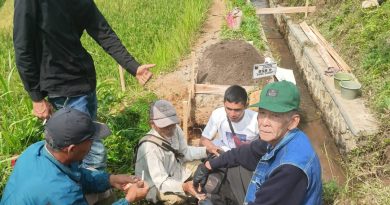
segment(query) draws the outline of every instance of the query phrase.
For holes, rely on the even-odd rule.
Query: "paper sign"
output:
[[[276,74],[277,67],[276,63],[266,63],[262,64],[255,64],[253,68],[253,79],[255,79],[264,77],[271,76]]]
[[[282,68],[278,67],[276,73],[275,77],[280,81],[284,80],[292,82],[294,84],[296,84],[295,78],[293,72],[293,70],[289,69]]]

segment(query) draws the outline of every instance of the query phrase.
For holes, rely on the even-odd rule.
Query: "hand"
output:
[[[210,145],[212,146],[206,146],[206,148],[207,152],[213,155],[218,157],[223,150],[222,150],[218,147],[214,145]]]
[[[54,112],[54,108],[53,107],[47,100],[43,99],[41,101],[35,102],[33,100],[33,115],[43,120],[44,119],[49,119],[53,112]]]
[[[140,181],[140,178],[136,176],[134,176],[121,174],[119,175],[110,175],[109,181],[112,187],[114,187],[120,190],[125,191],[127,187],[125,186],[130,183],[133,184],[134,184]]]
[[[205,164],[201,163],[203,164],[199,164],[196,171],[195,171],[193,179],[193,183],[194,189],[198,192],[206,193],[205,189],[204,188],[206,184],[208,177],[209,173],[211,169],[208,169]],[[208,162],[209,161],[205,162],[208,163]],[[200,190],[202,191],[199,191]]]
[[[145,64],[147,65],[142,65],[137,68],[136,79],[137,77],[138,82],[142,85],[143,85],[152,77],[152,73],[149,70],[149,68],[151,68],[155,66],[155,64]]]
[[[188,193],[193,196],[199,199],[200,200],[202,200],[206,198],[206,194],[202,193],[200,194],[195,190],[193,185],[193,181],[188,181],[182,184],[182,189],[183,187],[184,192]]]
[[[142,181],[138,181],[138,182],[130,186],[129,190],[128,190],[126,195],[125,198],[129,203],[135,202],[145,198],[148,192],[149,188],[149,187],[146,182]]]

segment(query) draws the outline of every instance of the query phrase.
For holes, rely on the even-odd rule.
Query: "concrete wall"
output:
[[[303,75],[313,99],[321,111],[324,119],[341,153],[349,152],[355,148],[360,137],[364,137],[378,133],[378,124],[369,110],[364,105],[364,100],[360,98],[352,100],[346,100],[341,97],[340,92],[334,88],[333,77],[325,76],[324,72],[328,67],[320,55],[317,51],[316,45],[311,42],[298,24],[293,22],[290,18],[284,15],[275,15],[276,21],[289,44],[290,49],[296,58],[296,62],[300,70],[300,74]],[[272,0],[271,5],[272,8]]]

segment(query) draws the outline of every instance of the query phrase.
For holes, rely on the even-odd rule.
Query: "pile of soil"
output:
[[[242,40],[234,40],[230,41],[222,41],[216,44],[209,46],[204,52],[198,63],[198,68],[197,83],[224,85],[231,85],[235,84],[244,85],[253,85],[258,82],[252,79],[253,73],[253,65],[263,63],[264,61],[264,56],[258,53],[258,51],[250,44]]]

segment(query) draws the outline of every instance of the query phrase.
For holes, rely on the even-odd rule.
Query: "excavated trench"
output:
[[[323,179],[325,182],[333,180],[342,185],[345,181],[345,176],[340,165],[341,157],[334,141],[322,118],[321,113],[315,104],[301,75],[286,41],[279,31],[272,15],[261,15],[260,20],[273,57],[278,60],[278,66],[293,70],[297,85],[301,93],[301,106],[303,117],[300,127],[309,137],[321,161]],[[236,41],[224,41],[208,46],[198,60],[197,73],[197,83],[203,84],[220,85],[230,85],[237,84],[245,86],[250,86],[257,85],[261,88],[266,82],[266,80],[252,80],[252,73],[253,64],[264,63],[264,54],[260,54],[252,45],[244,41],[234,40]],[[223,106],[223,100],[222,95],[196,94],[195,96],[190,115],[193,126],[188,129],[189,135],[190,143],[197,144],[202,131],[211,113],[216,107]],[[267,0],[258,0],[253,2],[258,7],[268,7]]]

